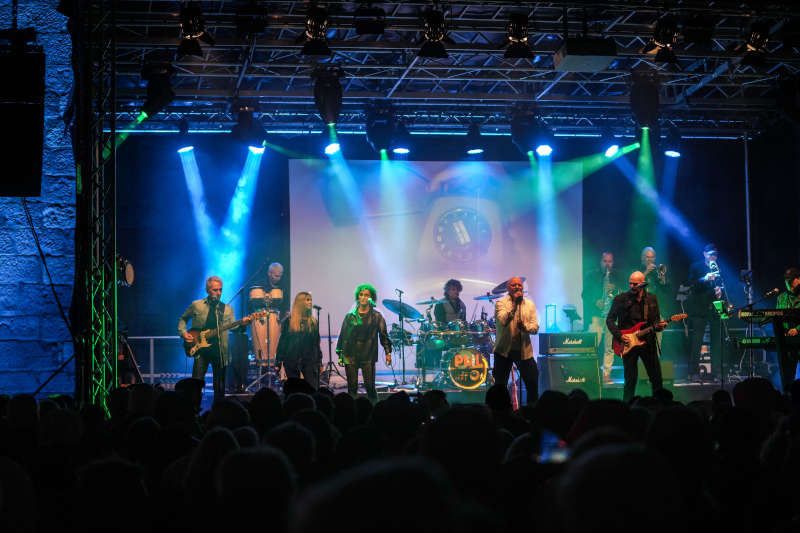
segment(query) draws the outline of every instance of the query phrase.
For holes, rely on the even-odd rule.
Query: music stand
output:
[[[562,310],[565,314],[570,322],[570,332],[574,332],[574,322],[581,320],[581,316],[577,312],[575,305],[564,305]]]

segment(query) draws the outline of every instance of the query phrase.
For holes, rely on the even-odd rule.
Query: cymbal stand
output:
[[[405,377],[405,337],[403,308],[402,297],[404,292],[400,289],[394,289],[398,295],[399,307],[399,320],[401,331],[400,340],[401,338],[401,351],[402,373],[402,386],[407,384]]]
[[[326,377],[325,381],[329,389],[331,377],[334,372],[340,377],[344,379],[336,366],[332,360],[332,341],[331,330],[330,313],[327,313],[327,330],[328,352],[328,361],[325,369],[323,373]],[[319,315],[320,311],[318,308],[317,313],[317,321],[319,325]]]

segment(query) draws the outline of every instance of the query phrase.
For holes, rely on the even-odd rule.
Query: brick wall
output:
[[[32,392],[74,352],[66,326],[61,318],[24,214],[20,198],[0,198],[0,393]],[[57,0],[27,0],[19,2],[19,28],[34,27],[46,55],[44,136],[42,196],[28,199],[28,205],[60,299],[65,311],[69,309],[74,274],[75,172],[70,140],[61,118],[68,103],[73,77],[70,63],[71,43],[66,28],[66,18],[56,11]],[[43,393],[74,392],[74,364],[70,365],[44,389]],[[11,1],[1,1],[0,6],[0,27],[11,28]],[[13,126],[6,125],[5,133],[13,135]]]

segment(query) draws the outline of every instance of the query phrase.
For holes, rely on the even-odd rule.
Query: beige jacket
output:
[[[513,303],[508,294],[496,301],[495,308],[496,330],[496,340],[494,350],[495,355],[507,357],[511,346],[511,334],[509,325],[512,319],[517,319],[512,315]],[[522,303],[517,306],[516,316],[522,320],[522,326],[527,335],[522,334],[521,345],[522,359],[529,359],[533,357],[533,352],[530,335],[538,333],[539,327],[535,303],[524,297]]]

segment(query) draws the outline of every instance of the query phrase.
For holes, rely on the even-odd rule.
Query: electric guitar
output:
[[[191,341],[184,339],[183,346],[187,357],[191,357],[195,358],[199,356],[199,351],[212,345],[208,341],[217,336],[217,329],[210,329],[202,330],[198,328],[192,328],[186,332],[192,337]],[[241,326],[246,319],[254,319],[266,317],[270,311],[260,311],[250,314],[242,319],[220,327],[218,331],[223,332]]]
[[[642,329],[646,322],[641,322],[629,329],[621,330],[623,342],[613,339],[613,350],[616,355],[623,357],[629,353],[635,347],[646,344],[646,341],[642,339],[650,334],[655,328],[655,325]],[[677,314],[672,316],[668,319],[656,324],[664,323],[665,325],[671,322],[682,320],[687,318],[688,314]]]

